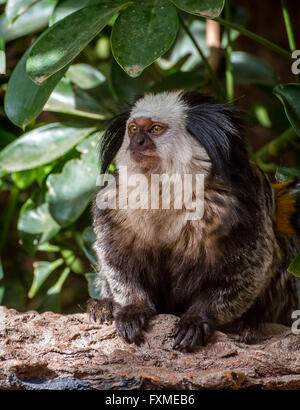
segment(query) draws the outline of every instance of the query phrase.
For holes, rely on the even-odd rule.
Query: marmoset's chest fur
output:
[[[235,197],[227,193],[208,190],[204,190],[203,203],[203,211],[199,218],[191,219],[190,211],[183,206],[183,209],[175,209],[171,205],[170,209],[148,209],[150,204],[146,204],[141,200],[139,206],[146,209],[119,209],[120,200],[119,193],[119,189],[117,189],[117,198],[116,209],[106,210],[113,222],[113,228],[109,233],[121,244],[123,249],[127,249],[131,252],[142,252],[149,249],[157,250],[170,249],[172,254],[196,261],[203,257],[209,262],[215,261],[220,255],[220,251],[219,242],[224,235],[227,235],[236,221],[235,209],[236,201]],[[171,200],[174,204],[174,191]],[[144,199],[147,195],[142,196]]]

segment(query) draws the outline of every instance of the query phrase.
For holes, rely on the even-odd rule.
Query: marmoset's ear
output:
[[[101,174],[104,174],[115,157],[121,146],[123,142],[126,129],[126,124],[130,114],[130,110],[122,113],[113,118],[111,123],[105,132],[100,142],[100,154],[101,170]]]
[[[234,107],[227,103],[218,103],[212,98],[196,92],[187,92],[182,94],[181,98],[188,107],[186,117],[186,127],[188,131],[205,149],[212,162],[214,174],[222,174],[227,173],[230,167],[238,165],[234,163],[236,158],[240,156],[245,160],[245,144],[243,140],[243,135],[241,123],[238,113]],[[237,150],[242,151],[237,154]]]

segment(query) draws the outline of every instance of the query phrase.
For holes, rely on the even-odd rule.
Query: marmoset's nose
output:
[[[144,145],[146,140],[144,136],[142,135],[138,135],[138,138],[137,136],[136,141],[137,145],[142,146]]]
[[[130,141],[130,149],[132,150],[136,150],[141,151],[149,149],[151,146],[149,139],[141,132],[139,132],[132,137]]]

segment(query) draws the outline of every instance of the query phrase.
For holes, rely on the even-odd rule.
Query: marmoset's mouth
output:
[[[148,151],[144,150],[146,151],[130,151],[130,157],[133,162],[143,167],[151,167],[157,163],[158,161],[158,157],[152,152]]]

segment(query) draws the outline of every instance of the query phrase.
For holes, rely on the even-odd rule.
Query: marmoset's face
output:
[[[195,162],[198,172],[204,166],[209,167],[209,159],[205,150],[187,131],[185,123],[187,107],[180,99],[179,93],[163,93],[156,95],[148,95],[137,101],[132,110],[126,125],[126,130],[122,147],[116,159],[116,164],[131,166],[141,169],[142,172],[150,170],[157,172],[177,173],[188,172],[191,168],[195,169]],[[202,159],[206,162],[201,164]]]
[[[163,135],[168,129],[168,125],[165,123],[153,121],[151,118],[145,117],[141,117],[137,118],[134,118],[129,122],[127,130],[130,142],[129,143],[130,157],[133,162],[142,167],[149,168],[157,165],[159,161],[159,157],[157,152],[155,140]]]

